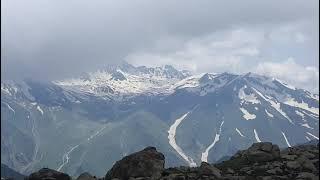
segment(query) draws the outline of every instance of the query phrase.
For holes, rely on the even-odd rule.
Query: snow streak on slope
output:
[[[222,126],[224,122],[223,120],[221,124],[220,123],[219,133],[216,133],[214,140],[210,146],[208,146],[206,150],[204,150],[206,151],[202,153],[201,157],[201,161],[203,162],[207,162],[208,154],[211,148],[215,147],[214,146],[219,140],[221,133]]]
[[[284,113],[280,107],[280,103],[274,102],[269,96],[268,98],[261,94],[259,91],[252,87],[253,90],[260,96],[265,100],[269,102],[273,108],[277,111],[283,116],[292,124],[294,124],[290,118],[289,118],[285,112]]]
[[[273,118],[274,117],[273,114],[269,113],[265,108],[265,111],[268,116]]]
[[[304,118],[304,114],[299,111],[296,110],[296,112],[295,110],[296,114],[302,117],[303,120]]]
[[[293,90],[295,90],[297,89],[293,86],[289,84],[285,83],[282,81],[278,79],[273,78],[276,80],[281,84],[286,87]]]
[[[70,148],[70,150],[65,153],[62,158],[62,163],[57,169],[57,171],[60,171],[65,165],[69,163],[70,158],[69,155],[77,148],[82,144],[86,142],[82,142]],[[87,141],[89,141],[96,136],[103,130],[108,126],[106,125],[100,129],[95,133],[88,138],[87,137]]]
[[[37,109],[43,116],[44,113],[40,106],[38,104]]]
[[[14,109],[7,103],[5,102],[1,102],[5,104],[6,104],[9,109],[10,110],[14,113],[15,113]]]
[[[70,158],[69,155],[73,150],[79,147],[79,143],[78,145],[73,146],[68,152],[64,154],[62,160],[64,161],[62,163],[57,170],[58,171],[60,171],[62,168],[63,167],[68,163]]]
[[[307,134],[318,140],[320,139],[318,137],[314,135],[309,132],[307,132]]]
[[[310,129],[314,129],[311,127],[310,126],[308,123],[303,123],[303,124],[300,125],[302,126]]]
[[[308,141],[311,141],[311,139],[307,136],[305,136]]]
[[[34,118],[30,118],[29,119],[30,115],[28,115],[28,118],[31,124],[32,124],[32,128],[31,131],[35,144],[33,155],[31,162],[26,165],[26,166],[21,169],[21,172],[24,172],[31,168],[33,168],[34,165],[37,161],[37,156],[39,151],[39,147],[40,143],[38,137],[38,131],[36,129],[36,119]]]
[[[241,137],[245,137],[240,131],[238,128],[235,128],[238,133]]]
[[[105,126],[103,127],[94,134],[90,136],[87,140],[89,141],[96,136],[103,130],[108,126]]]
[[[282,134],[289,148],[290,147],[291,147],[290,143],[288,141],[286,136],[284,132],[281,131]]]
[[[255,138],[257,142],[261,142],[260,138],[259,137],[257,131],[256,133],[256,129],[254,129],[254,132]]]
[[[187,117],[190,112],[188,112],[181,117],[175,120],[175,121],[170,127],[168,131],[169,136],[168,134],[169,143],[177,152],[189,165],[189,166],[193,167],[197,166],[193,159],[187,156],[179,146],[177,145],[175,137],[176,133],[176,130],[180,123]]]
[[[247,120],[251,120],[256,118],[256,115],[254,114],[250,114],[246,109],[242,108],[240,108],[240,109],[244,115],[243,114],[243,118],[245,118]]]

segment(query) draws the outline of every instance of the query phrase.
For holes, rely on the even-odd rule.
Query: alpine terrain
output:
[[[99,176],[104,176],[106,171],[118,160],[149,145],[155,147],[166,156],[166,166],[200,166],[202,162],[214,163],[233,155],[239,150],[247,149],[255,142],[271,142],[285,148],[319,139],[319,96],[302,89],[295,88],[277,79],[252,73],[238,75],[227,73],[193,75],[187,71],[180,71],[169,65],[154,68],[142,66],[136,67],[126,63],[118,65],[110,65],[96,72],[86,73],[78,78],[59,80],[48,83],[39,82],[29,79],[22,81],[1,81],[1,163],[18,172],[27,175],[42,168],[46,167],[67,173],[72,176],[77,176],[86,171]]]

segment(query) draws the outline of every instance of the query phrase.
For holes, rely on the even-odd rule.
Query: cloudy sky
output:
[[[298,87],[306,88],[314,92],[318,90],[319,77],[319,4],[318,0],[222,0],[193,0],[189,1],[181,0],[104,0],[70,0],[66,1],[58,0],[7,0],[1,2],[1,23],[2,77],[7,79],[32,77],[41,80],[59,79],[77,75],[82,72],[92,71],[112,63],[116,63],[125,60],[135,65],[159,66],[166,64],[170,64],[180,68],[191,70],[195,73],[208,72],[221,72],[244,73],[250,71],[275,77],[283,80]]]

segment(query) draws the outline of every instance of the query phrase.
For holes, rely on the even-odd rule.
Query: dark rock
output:
[[[137,152],[125,157],[121,160],[116,162],[112,168],[108,172],[105,177],[106,180],[112,179],[113,178],[117,178],[125,180],[125,179],[129,179],[131,177],[149,177],[153,179],[155,179],[161,177],[161,174],[164,169],[165,158],[163,154],[157,151],[156,148],[152,147],[148,147],[143,150],[138,152]]]
[[[304,156],[300,156],[297,160],[302,166],[303,168],[312,172],[313,172],[317,171],[316,167],[314,165],[309,159]]]
[[[47,168],[42,168],[37,172],[33,173],[25,179],[28,180],[50,180],[71,180],[71,177],[68,175],[64,173]]]
[[[308,180],[319,180],[319,177],[311,173],[307,172],[303,172],[299,173],[299,175],[295,178],[299,179]]]
[[[273,144],[269,142],[262,142],[260,143],[255,143],[246,151],[244,153],[249,161],[252,162],[264,162],[274,160],[280,157],[280,150],[278,146]]]
[[[219,178],[221,177],[221,173],[219,169],[216,168],[208,163],[204,162],[202,162],[200,167],[199,169],[199,173],[201,176],[206,175],[210,176],[211,175],[215,176],[215,177]]]
[[[297,169],[301,167],[300,163],[296,161],[290,161],[286,163],[286,166],[290,169]]]
[[[286,155],[281,155],[281,158],[287,160],[293,161],[294,160],[297,158],[297,155],[290,155],[284,154]]]
[[[79,180],[95,180],[98,179],[94,176],[93,176],[90,174],[86,172],[87,173],[83,173],[76,179]]]

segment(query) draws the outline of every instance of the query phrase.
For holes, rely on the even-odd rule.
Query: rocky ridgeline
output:
[[[153,147],[148,147],[141,151],[137,152],[125,157],[121,160],[116,162],[103,178],[97,178],[87,173],[83,173],[76,180],[93,180],[97,179],[106,180],[152,180],[156,179],[167,180],[182,180],[205,179],[212,180],[216,179],[227,180],[280,180],[284,179],[315,180],[319,180],[319,145],[302,145],[285,149],[281,151],[278,146],[267,142],[253,144],[249,149],[240,151],[228,160],[222,162],[217,164],[210,164],[202,162],[200,167],[177,167],[165,169],[164,166],[165,162],[165,158],[163,154],[159,152]],[[34,173],[25,179],[32,180],[68,180],[72,179],[69,175],[46,168]]]

